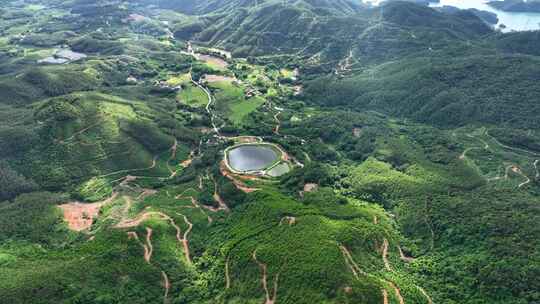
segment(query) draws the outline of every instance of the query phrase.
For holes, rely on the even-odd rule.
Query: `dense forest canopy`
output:
[[[540,228],[540,124],[540,31],[503,32],[492,13],[479,10],[429,6],[429,1],[388,1],[376,6],[356,0],[134,0],[5,0],[0,9],[0,303],[116,303],[204,304],[208,303],[491,304],[530,304],[540,302]],[[255,170],[239,171],[230,165],[230,151],[245,146],[269,148],[274,157]],[[488,4],[509,12],[534,10],[536,2],[502,1]],[[258,153],[245,153],[242,161],[260,163]]]

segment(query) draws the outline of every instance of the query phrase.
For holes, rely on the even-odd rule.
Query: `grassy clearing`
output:
[[[187,74],[176,75],[178,76],[173,76],[167,80],[167,84],[171,86],[175,86],[184,85],[188,84],[191,80],[191,77],[189,73],[185,73]]]
[[[227,117],[237,125],[241,125],[244,118],[261,106],[265,101],[265,99],[260,97],[254,97],[252,98],[232,103],[229,107],[231,114]]]
[[[183,90],[177,94],[177,98],[183,103],[190,106],[195,107],[205,107],[208,103],[208,98],[206,93],[201,89],[191,84],[187,84]]]
[[[244,94],[244,88],[227,81],[211,83],[210,86],[213,89],[216,100],[216,109],[224,115],[236,125],[241,125],[245,117],[254,111],[264,103],[265,99],[258,97],[253,97],[247,100]]]

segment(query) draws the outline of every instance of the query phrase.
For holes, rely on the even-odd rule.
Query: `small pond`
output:
[[[241,172],[255,171],[264,170],[278,161],[280,156],[277,150],[269,145],[241,145],[230,149],[227,153],[228,162],[231,168],[236,171]]]
[[[279,177],[287,173],[291,170],[289,165],[283,161],[268,171],[267,174],[272,177]]]

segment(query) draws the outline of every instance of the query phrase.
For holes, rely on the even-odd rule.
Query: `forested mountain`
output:
[[[397,0],[374,7],[355,0],[129,0],[6,0],[0,11],[0,303],[20,304],[153,303],[177,304],[240,303],[293,304],[332,303],[363,304],[531,304],[540,302],[540,210],[538,206],[540,191],[540,32],[498,32],[470,10],[439,9]]]

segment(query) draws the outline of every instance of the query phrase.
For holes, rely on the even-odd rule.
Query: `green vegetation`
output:
[[[193,1],[94,1],[24,0],[4,2],[0,10],[0,277],[1,303],[170,303],[347,303],[351,304],[406,303],[522,304],[539,302],[539,257],[540,133],[538,99],[538,32],[496,33],[471,11],[443,12],[398,0],[373,9],[349,0],[251,1],[229,0]],[[262,142],[278,146],[287,152],[290,172],[274,179],[233,173],[222,162],[229,146]],[[40,61],[68,48],[88,56],[60,64]]]
[[[208,97],[204,91],[198,87],[191,84],[189,84],[184,87],[178,95],[178,98],[181,102],[193,107],[205,107],[208,103]]]

